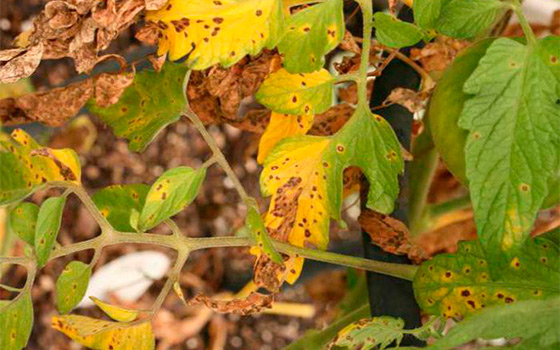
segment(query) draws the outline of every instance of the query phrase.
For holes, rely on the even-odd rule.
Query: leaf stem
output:
[[[520,0],[512,0],[512,7],[519,21],[521,27],[524,33],[528,43],[528,45],[533,46],[537,43],[537,39],[529,23],[522,10]]]
[[[168,274],[168,278],[165,283],[163,287],[155,301],[150,311],[150,318],[153,318],[156,313],[158,312],[166,298],[169,294],[171,290],[174,283],[178,281],[181,271],[187,259],[189,254],[189,250],[184,248],[179,251],[175,263],[172,269]]]

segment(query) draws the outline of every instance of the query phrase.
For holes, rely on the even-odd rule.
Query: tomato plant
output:
[[[152,320],[172,291],[187,304],[201,303],[216,311],[248,315],[271,307],[284,283],[297,283],[306,258],[379,273],[412,282],[415,300],[426,317],[422,326],[415,328],[396,317],[369,314],[369,308],[349,290],[350,306],[328,328],[308,333],[286,349],[414,349],[401,341],[412,337],[428,343],[428,349],[451,349],[478,338],[506,338],[514,349],[554,349],[560,345],[560,231],[556,229],[532,238],[531,233],[539,210],[558,204],[560,157],[560,36],[537,37],[524,15],[519,0],[402,0],[414,13],[413,23],[397,18],[395,1],[389,1],[389,12],[374,11],[371,1],[355,0],[363,23],[361,36],[352,36],[345,26],[358,12],[345,13],[343,0],[147,0],[67,1],[48,1],[31,28],[16,38],[15,48],[1,51],[0,84],[14,83],[32,75],[43,60],[69,57],[85,78],[48,91],[12,94],[0,101],[0,121],[13,131],[0,134],[0,204],[10,210],[9,228],[27,247],[19,256],[0,256],[0,264],[24,267],[28,275],[23,287],[0,285],[16,297],[0,301],[0,349],[17,350],[26,347],[33,327],[32,289],[38,271],[50,261],[89,249],[94,252],[90,262],[70,261],[57,279],[54,298],[60,315],[52,316],[52,327],[88,348],[106,350],[155,349]],[[213,154],[198,167],[178,166],[167,170],[151,185],[138,183],[114,184],[91,195],[83,185],[80,159],[73,149],[43,146],[18,125],[37,122],[50,126],[63,126],[84,107],[109,127],[116,136],[127,140],[130,151],[143,152],[163,128],[185,117],[200,134]],[[373,242],[389,253],[413,255],[410,240],[433,222],[426,198],[438,155],[468,188],[478,239],[460,243],[457,252],[428,258],[416,255],[420,266],[379,261],[327,251],[332,220],[345,227],[342,214],[344,199],[362,189],[362,211],[359,222]],[[193,83],[202,71],[234,70],[272,54],[250,88],[240,86],[241,96],[257,102],[271,114],[259,142],[260,199],[249,195],[205,124],[226,122],[242,127],[236,118],[203,119],[204,109],[192,103],[197,95]],[[93,271],[106,246],[143,243],[175,250],[175,260],[151,309],[135,310],[92,299],[111,321],[69,313],[83,300]],[[179,283],[182,269],[193,251],[219,247],[248,247],[255,258],[253,280],[236,297],[219,299],[200,294],[186,301]],[[246,209],[242,235],[198,238],[184,236],[172,218],[196,200],[210,167],[221,167]],[[77,196],[100,228],[100,234],[85,241],[62,245],[57,240],[68,196]],[[394,104],[413,112],[421,111],[429,98],[425,127],[415,138],[411,153],[402,146],[390,122],[375,111]],[[422,79],[419,91],[396,87],[381,106],[370,106],[370,97],[378,93],[375,80],[394,59],[406,64]],[[154,69],[141,69],[118,54],[103,54],[113,40],[134,24],[138,25],[137,39],[158,49],[149,59]],[[453,42],[459,54],[443,74],[434,74],[399,49],[445,42]],[[410,233],[407,225],[393,217],[401,175],[410,181]],[[512,11],[518,18],[524,38],[492,36]],[[91,73],[94,66],[113,58],[122,66],[118,72]],[[35,192],[54,188],[40,206],[26,199]],[[341,104],[340,86],[355,90],[350,103]],[[329,69],[334,50],[342,51],[346,57]],[[167,226],[173,234],[154,233],[159,225]],[[450,330],[444,330],[447,318],[457,322]],[[263,199],[268,199],[268,208],[261,212]],[[224,111],[230,95],[224,94]]]

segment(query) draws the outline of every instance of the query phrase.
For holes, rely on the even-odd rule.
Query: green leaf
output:
[[[456,254],[441,254],[422,264],[416,274],[413,283],[416,298],[421,308],[430,314],[441,315],[445,317],[456,317],[470,315],[492,305],[512,304],[522,300],[533,299],[542,299],[560,294],[560,252],[559,247],[554,240],[554,233],[550,233],[526,242],[522,249],[495,273],[496,277],[490,273],[491,260],[486,258],[481,244],[477,241],[465,242],[460,243],[459,248]]]
[[[2,300],[0,302],[0,349],[5,350],[20,350],[26,346],[32,330],[33,322],[34,318],[32,301],[29,290],[18,295],[15,299],[10,301]]]
[[[142,211],[149,189],[149,186],[142,184],[130,184],[128,185],[115,185],[107,187],[97,192],[92,196],[92,200],[104,216],[115,229],[125,232],[132,232],[137,230],[131,224],[131,219],[134,210],[138,213]]]
[[[34,245],[34,238],[37,219],[39,208],[38,206],[32,203],[26,202],[22,202],[12,209],[10,216],[10,227],[13,232],[17,234],[19,238],[26,242],[28,244],[32,246]]]
[[[155,339],[152,330],[151,323],[147,321],[128,323],[113,322],[76,315],[65,315],[52,317],[51,325],[53,328],[65,334],[72,339],[81,344],[92,349],[105,350],[153,350],[155,346]]]
[[[344,35],[345,30],[342,0],[328,0],[324,2],[307,8],[296,13],[289,18],[286,33],[278,45],[278,51],[284,55],[283,66],[291,73],[303,73],[312,72],[320,69],[325,65],[324,55],[334,49],[341,41]]]
[[[249,229],[250,234],[253,239],[257,244],[258,248],[271,260],[281,264],[283,259],[273,246],[272,241],[269,236],[263,221],[259,212],[257,212],[253,206],[250,206],[247,213],[246,222]]]
[[[380,43],[388,47],[399,48],[410,46],[419,42],[423,37],[423,32],[413,24],[402,21],[391,15],[377,11],[374,15],[375,36]]]
[[[56,302],[58,311],[63,314],[72,311],[83,298],[86,292],[91,274],[91,270],[90,266],[79,261],[71,261],[66,266],[57,280],[55,288]]]
[[[453,348],[478,338],[489,339],[503,338],[510,339],[520,338],[523,340],[514,346],[515,349],[536,350],[551,350],[560,348],[560,297],[555,297],[543,300],[529,300],[510,305],[495,306],[484,310],[463,320],[450,330],[445,337],[437,341],[426,349],[433,350],[445,350]]]
[[[550,37],[541,41],[535,46],[526,46],[516,41],[505,38],[497,39],[489,48],[476,69],[464,85],[464,92],[474,95],[465,103],[459,122],[460,127],[469,130],[466,147],[466,169],[478,234],[486,251],[496,257],[503,255],[502,250],[512,254],[527,238],[537,214],[548,191],[548,181],[559,167],[560,151],[560,124],[558,120],[560,106],[557,102],[560,97],[560,37]]]
[[[449,0],[444,3],[435,27],[438,31],[445,35],[457,38],[468,38],[473,37],[481,33],[493,24],[499,14],[501,14],[508,6],[507,2],[503,2],[498,0]]]
[[[403,319],[384,316],[368,319],[363,319],[347,326],[339,332],[337,336],[331,342],[329,348],[342,348],[366,350],[377,349],[382,350],[388,347],[391,343],[396,342],[397,346],[402,341],[404,330],[404,323]]]
[[[413,10],[415,23],[422,28],[426,29],[430,29],[434,28],[435,24],[439,17],[444,0],[414,0],[413,5]]]
[[[325,328],[319,331],[314,329],[306,331],[306,332],[301,338],[282,350],[314,350],[325,349],[325,347],[340,330],[353,322],[365,317],[370,317],[369,305],[367,304],[360,307],[360,308],[337,319],[331,324]]]
[[[79,159],[75,152],[70,149],[51,149],[40,145],[21,129],[15,129],[10,137],[0,132],[0,205],[7,204],[18,201],[51,182],[66,182],[72,184],[80,184],[81,170]]]
[[[185,99],[183,91],[183,82],[188,69],[185,65],[166,63],[160,73],[150,70],[144,70],[137,74],[131,86],[127,87],[117,103],[107,107],[101,107],[95,104],[93,98],[88,104],[89,110],[112,128],[114,133],[129,140],[129,148],[134,151],[142,151],[153,139],[161,129],[179,119],[185,106]]]
[[[62,218],[62,214],[66,200],[66,196],[62,196],[58,197],[51,197],[44,201],[39,210],[36,227],[34,244],[38,266],[41,267],[46,263],[50,255],[56,240],[59,230]]]
[[[300,115],[306,115],[322,113],[332,106],[333,102],[333,93],[334,79],[327,70],[323,69],[312,73],[307,73],[291,74],[285,69],[280,69],[269,76],[263,83],[257,92],[255,96],[259,102],[275,112],[287,114]]]
[[[167,171],[157,179],[150,189],[147,195],[144,207],[141,212],[139,225],[141,230],[147,230],[157,225],[166,219],[178,213],[195,199],[198,193],[206,174],[206,168],[201,168],[197,170],[187,167],[178,167]]]

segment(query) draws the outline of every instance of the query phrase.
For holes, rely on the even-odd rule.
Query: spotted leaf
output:
[[[101,320],[83,316],[73,315],[66,315],[52,317],[51,325],[54,329],[58,330],[77,342],[92,349],[105,350],[152,350],[155,346],[155,340],[150,322],[145,322],[123,323]]]
[[[28,244],[32,246],[34,245],[34,238],[38,212],[39,212],[39,207],[32,203],[26,202],[22,202],[13,209],[10,214],[10,228],[17,236]]]
[[[280,53],[284,54],[283,66],[291,73],[297,73],[312,72],[321,69],[325,64],[324,55],[334,49],[341,41],[344,35],[345,28],[344,24],[343,5],[343,0],[329,0],[322,3],[309,7],[294,14],[288,20],[287,29],[286,33],[278,45],[278,49]]]
[[[170,60],[178,60],[186,57],[186,62],[192,69],[202,70],[218,63],[226,67],[233,65],[246,55],[256,55],[264,48],[272,48],[277,45],[283,30],[283,21],[282,2],[278,0],[195,0],[191,1],[175,0],[169,0],[167,5],[157,11],[147,11],[146,19],[157,24],[159,32],[159,42],[158,55],[168,54]]]
[[[272,111],[270,121],[260,139],[258,156],[257,159],[261,165],[266,157],[277,143],[286,137],[306,134],[311,127],[313,122],[313,115],[306,115],[300,116],[281,114]]]
[[[269,236],[260,213],[253,207],[249,207],[246,220],[247,225],[250,233],[257,245],[259,252],[257,255],[261,253],[265,254],[269,259],[277,263],[282,263],[282,258],[279,254],[274,247],[272,242]]]
[[[385,349],[394,342],[396,342],[397,348],[404,335],[404,321],[399,318],[394,318],[386,316],[382,316],[369,319],[365,319],[352,323],[341,330],[328,346],[328,349],[342,348],[366,350],[377,349],[381,350]]]
[[[504,266],[500,269],[495,278],[490,272],[489,265],[493,263],[486,258],[480,241],[462,242],[456,254],[442,254],[429,261],[425,262],[419,269],[414,280],[414,291],[419,304],[425,311],[431,314],[442,315],[449,318],[469,315],[485,307],[502,304],[508,304],[521,300],[546,298],[560,293],[560,268],[559,247],[548,234],[527,242],[523,249]]]
[[[285,69],[280,69],[269,76],[263,83],[255,95],[258,101],[273,111],[280,113],[298,115],[309,115],[321,113],[327,110],[333,103],[333,85],[334,79],[327,70],[323,69],[312,73],[307,73],[291,74]]]
[[[187,167],[177,167],[166,172],[156,180],[147,194],[145,204],[141,212],[139,223],[139,230],[145,230],[149,229],[160,223],[164,220],[180,212],[184,207],[192,202],[196,197],[206,174],[206,168],[201,168],[197,170]]]
[[[144,205],[147,194],[149,190],[149,186],[142,184],[131,184],[129,185],[115,185],[107,187],[95,193],[92,197],[92,199],[102,214],[114,228],[120,231],[128,232],[135,231],[130,223],[133,210],[140,213]]]
[[[125,89],[117,103],[104,107],[97,105],[94,99],[90,100],[87,106],[91,112],[111,127],[114,133],[129,140],[129,148],[134,151],[142,151],[164,127],[178,120],[185,105],[185,99],[183,91],[183,83],[187,70],[187,66],[166,63],[160,72],[147,69],[135,75],[133,83]]]
[[[139,312],[136,310],[121,307],[109,304],[104,302],[99,299],[94,297],[89,297],[95,304],[98,307],[106,314],[114,320],[120,322],[131,322],[135,320],[138,316]]]
[[[27,133],[20,129],[12,131],[11,138],[0,134],[0,205],[11,203],[22,199],[50,182],[61,181],[76,184],[80,184],[81,170],[79,160],[75,152],[69,149],[53,149],[41,146],[32,139]]]
[[[79,302],[83,299],[88,285],[91,274],[91,270],[90,266],[79,261],[72,261],[66,265],[66,266],[57,280],[55,288],[56,302],[57,308],[60,313],[67,313],[74,309]]]
[[[465,148],[466,171],[478,234],[485,250],[495,258],[513,256],[528,238],[537,214],[547,194],[553,189],[548,186],[560,165],[560,125],[558,117],[560,110],[560,38],[551,36],[531,45],[525,45],[509,38],[499,38],[490,45],[474,71],[463,86],[464,92],[473,96],[465,102],[459,121],[459,126],[469,131]]]
[[[388,213],[392,211],[394,201],[398,193],[397,175],[403,171],[403,163],[398,142],[390,126],[382,117],[372,114],[366,107],[357,110],[349,122],[334,135],[329,137],[307,136],[298,136],[281,141],[266,158],[260,180],[261,190],[264,196],[272,196],[265,223],[271,237],[299,246],[313,245],[321,249],[327,248],[330,218],[340,220],[340,213],[343,191],[343,170],[352,166],[359,167],[370,183],[367,206],[379,212]],[[286,280],[292,283],[299,275],[302,264],[295,264],[293,269],[288,268]]]
[[[66,202],[66,196],[61,196],[59,197],[53,197],[49,198],[43,202],[39,210],[35,232],[34,242],[35,252],[37,256],[37,262],[40,267],[44,265],[48,259],[54,246],[60,227],[64,206]]]
[[[0,349],[11,350],[20,350],[26,346],[32,329],[34,317],[33,308],[30,291],[20,293],[14,300],[0,300]]]

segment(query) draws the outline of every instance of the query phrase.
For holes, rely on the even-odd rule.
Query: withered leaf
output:
[[[394,104],[398,104],[404,107],[412,113],[415,113],[425,108],[427,100],[429,95],[424,93],[409,89],[399,87],[392,90],[390,94],[386,99],[383,104],[385,105]]]
[[[7,83],[12,83],[29,76],[34,72],[40,63],[44,48],[43,44],[41,43],[31,47],[27,51],[23,52],[18,49],[13,49],[2,51],[0,54],[2,61],[7,61],[4,65],[0,67],[0,84]]]
[[[77,12],[75,11],[75,7],[64,1],[56,0],[46,3],[44,11],[45,15],[48,19],[49,26],[53,29],[63,29],[68,28],[75,24],[78,20],[79,16]]]
[[[16,99],[16,107],[25,113],[29,119],[37,121],[52,126],[60,126],[68,119],[77,114],[91,96],[93,91],[93,84],[92,80],[88,79],[67,86],[33,94],[24,95]]]
[[[363,210],[359,216],[358,221],[363,230],[367,232],[371,238],[372,242],[387,252],[398,255],[407,255],[410,257],[421,257],[420,249],[410,241],[410,234],[406,225],[402,222],[389,216],[381,214],[371,210]]]
[[[242,315],[248,315],[260,312],[260,311],[271,307],[274,300],[274,294],[267,295],[256,292],[253,292],[243,299],[219,300],[215,300],[208,296],[200,294],[188,301],[188,305],[196,305],[203,304],[215,311],[219,313],[232,313]]]
[[[167,2],[169,0],[145,0],[145,6],[147,10],[158,10],[164,6]]]
[[[352,52],[357,54],[361,54],[361,50],[350,31],[347,30],[339,46],[341,49]]]

